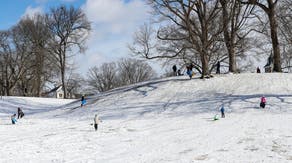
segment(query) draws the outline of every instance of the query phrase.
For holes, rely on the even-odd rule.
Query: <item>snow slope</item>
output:
[[[292,121],[292,74],[250,74],[237,74],[219,75],[209,79],[194,79],[190,80],[185,76],[175,77],[141,83],[116,89],[99,95],[88,97],[86,106],[80,109],[80,101],[37,98],[9,97],[4,97],[0,101],[0,162],[127,162],[150,162],[182,162],[186,163],[193,162],[235,163],[282,162],[292,162],[292,129],[290,125]],[[11,125],[9,116],[16,111],[18,106],[22,107],[26,115],[15,125]],[[226,110],[226,118],[216,121],[212,120],[213,116],[219,113],[219,106],[224,103]],[[103,121],[99,126],[99,130],[95,132],[92,125],[94,114],[98,114]],[[259,100],[263,94],[267,99],[267,109],[259,109]]]

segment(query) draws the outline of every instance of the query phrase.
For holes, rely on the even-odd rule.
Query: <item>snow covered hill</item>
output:
[[[292,162],[292,129],[290,125],[292,121],[292,74],[249,74],[236,74],[218,75],[210,79],[194,79],[190,80],[185,76],[175,77],[141,83],[116,89],[99,95],[87,97],[87,105],[81,108],[79,100],[66,100],[20,97],[3,97],[0,101],[0,162],[131,162],[135,163],[140,162],[199,162],[230,163],[287,162]],[[26,115],[15,125],[11,125],[9,116],[17,111],[17,107],[21,107]],[[102,120],[98,132],[94,131],[92,126],[94,114],[98,114]],[[219,107],[224,104],[226,111],[226,118],[221,118],[217,121],[213,121],[213,116],[219,113]],[[267,99],[266,109],[259,109],[259,101],[263,94]]]

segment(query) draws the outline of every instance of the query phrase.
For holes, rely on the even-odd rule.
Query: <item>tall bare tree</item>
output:
[[[10,95],[10,91],[13,87],[13,85],[11,84],[13,73],[12,65],[11,67],[13,51],[11,45],[11,33],[8,31],[1,31],[0,34],[0,57],[1,67],[1,94],[4,95]]]
[[[57,64],[58,62],[58,67],[60,71],[62,86],[64,90],[64,97],[66,98],[67,93],[65,80],[66,74],[66,67],[68,63],[69,58],[74,55],[75,49],[79,50],[79,52],[83,52],[85,48],[85,41],[91,28],[90,24],[81,8],[68,7],[64,6],[61,6],[56,8],[52,8],[50,13],[46,15],[46,19],[50,30],[52,34],[51,49],[52,53],[56,55],[54,59]]]
[[[15,27],[11,29],[12,30],[1,32],[0,35],[0,39],[1,45],[0,44],[1,63],[2,61],[1,71],[3,79],[2,80],[2,87],[5,89],[4,94],[9,95],[7,96],[12,95],[15,88],[17,84],[23,76],[27,69],[28,62],[29,60],[27,50],[30,47],[27,47],[22,43],[26,41],[26,39],[20,36],[19,33],[19,28]]]
[[[159,16],[161,16],[168,21],[167,25],[161,23],[162,27],[158,30],[157,37],[161,40],[166,41],[170,41],[174,46],[163,47],[159,47],[158,50],[165,50],[165,53],[170,52],[174,55],[164,55],[156,56],[155,58],[178,58],[194,61],[199,57],[200,63],[196,64],[198,68],[201,67],[201,79],[209,75],[210,71],[209,64],[213,59],[214,53],[213,49],[218,49],[217,45],[219,38],[219,36],[223,30],[220,19],[218,17],[220,13],[219,1],[209,1],[201,0],[193,1],[189,0],[185,1],[179,0],[170,1],[166,0],[148,0],[149,3],[154,9]],[[137,54],[145,53],[146,58],[154,58],[150,56],[150,44],[144,44],[143,47],[144,50],[140,51],[135,51],[135,48],[130,48]],[[193,57],[186,57],[187,52],[193,52]],[[141,34],[142,38],[149,38],[145,35]],[[145,43],[143,40],[140,42]]]
[[[26,17],[21,20],[17,25],[18,31],[18,35],[26,39],[26,41],[22,43],[28,48],[26,53],[30,55],[29,56],[30,61],[27,65],[26,75],[24,75],[22,80],[23,86],[21,87],[25,87],[25,93],[34,96],[41,96],[42,89],[44,85],[50,78],[54,72],[54,67],[52,66],[52,62],[50,62],[50,56],[48,52],[48,41],[50,36],[50,32],[45,24],[45,20],[43,15],[38,14],[31,17]]]
[[[291,72],[292,64],[292,1],[288,0],[283,0],[281,1],[280,1],[278,10],[277,11],[277,17],[279,22],[280,38],[281,38],[280,41],[282,53],[283,67],[283,69],[285,69]]]
[[[236,58],[237,54],[242,51],[240,48],[242,45],[243,41],[246,37],[249,34],[250,30],[246,29],[243,30],[248,19],[249,14],[251,13],[253,9],[254,8],[249,5],[244,6],[237,0],[220,0],[220,3],[222,7],[222,16],[224,31],[223,29],[224,37],[224,41],[227,49],[229,61],[229,71],[231,72],[235,72],[237,71],[237,67]],[[242,32],[245,31],[247,32]]]
[[[279,43],[278,38],[278,25],[276,13],[276,9],[278,1],[279,0],[238,0],[243,4],[249,4],[254,5],[260,8],[267,14],[269,19],[270,35],[272,43],[273,51],[273,71],[278,72],[282,72],[281,63],[281,56]]]

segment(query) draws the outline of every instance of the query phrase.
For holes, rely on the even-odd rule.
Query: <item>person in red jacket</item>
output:
[[[261,98],[260,106],[261,108],[265,108],[266,103],[266,99],[263,95]]]

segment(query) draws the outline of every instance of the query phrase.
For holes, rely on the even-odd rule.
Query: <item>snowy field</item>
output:
[[[176,77],[141,83],[118,89],[94,96],[88,97],[86,106],[79,108],[80,100],[63,100],[42,98],[4,97],[0,100],[0,162],[34,162],[38,163],[49,162],[58,163],[62,162],[135,163],[191,163],[195,162],[202,163],[279,163],[292,162],[292,74],[253,74],[219,75],[209,79],[194,79],[190,80],[185,76]],[[11,125],[10,115],[16,113],[17,107],[21,107],[26,116],[15,125]],[[224,103],[226,111],[226,118],[221,118],[217,121],[213,121],[214,114],[219,114],[219,106]],[[98,114],[102,120],[96,133],[92,126],[94,114]],[[261,95],[267,96],[267,109],[258,109]]]

